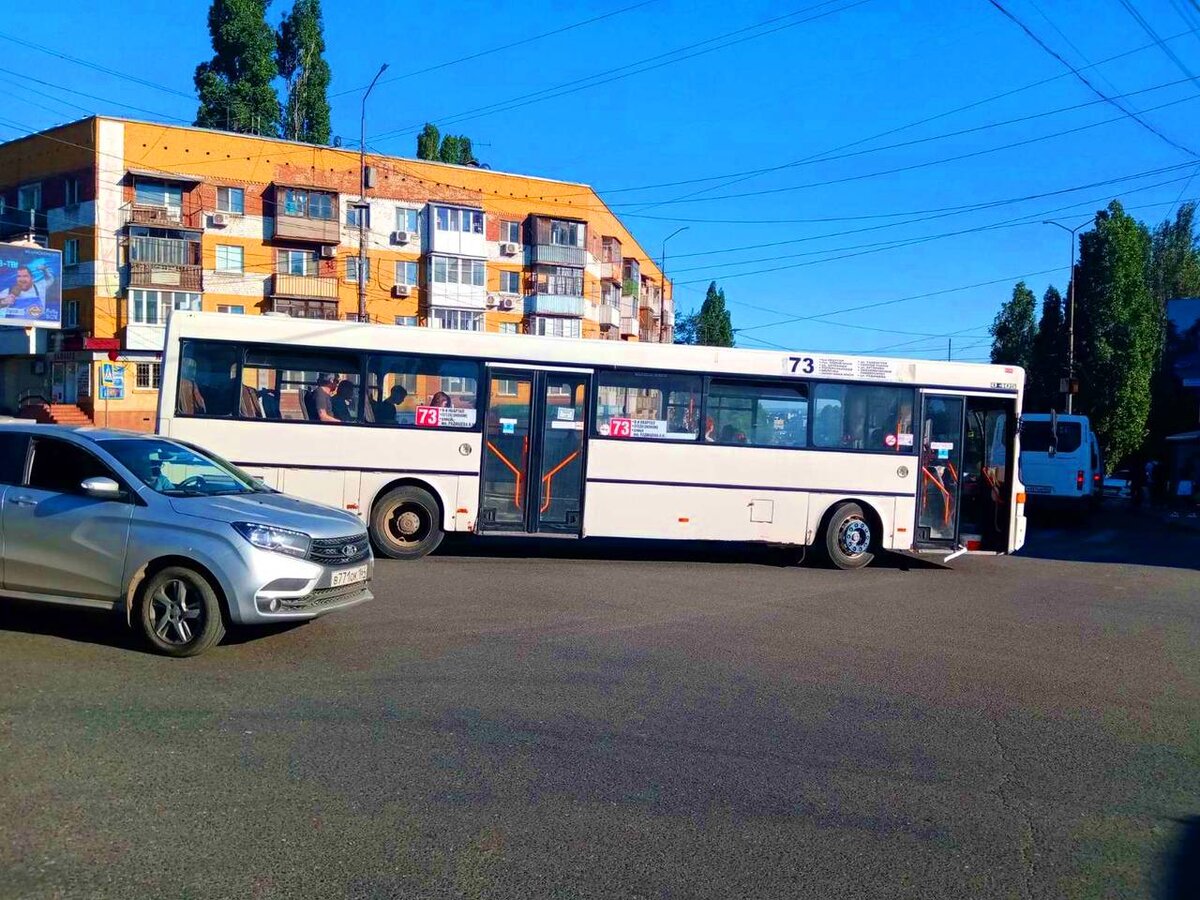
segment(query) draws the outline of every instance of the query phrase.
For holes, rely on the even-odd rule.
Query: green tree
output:
[[[426,123],[418,136],[416,154],[418,159],[429,160],[435,160],[439,159],[440,135],[439,129],[431,123]]]
[[[1024,406],[1028,411],[1039,412],[1061,407],[1060,380],[1065,374],[1066,346],[1067,338],[1063,300],[1058,290],[1052,285],[1047,288],[1043,298],[1041,315],[1033,342],[1027,370]]]
[[[437,157],[439,161],[447,163],[458,163],[460,158],[460,138],[455,135],[445,135],[442,140]]]
[[[730,314],[726,307],[726,299],[723,289],[718,289],[714,280],[709,287],[696,319],[695,332],[695,343],[708,346],[732,347],[734,343],[734,335]]]
[[[286,83],[287,93],[282,116],[282,136],[288,139],[323,145],[330,141],[330,108],[327,94],[331,75],[329,66],[324,56],[325,44],[320,0],[296,0],[292,9],[282,20],[277,34],[276,61],[279,73]]]
[[[269,0],[213,0],[208,15],[208,24],[214,55],[210,61],[202,63],[196,69],[194,80],[199,99],[199,106],[195,122],[197,126],[270,136],[277,136],[280,117],[280,105],[272,83],[278,73],[275,59],[276,35],[266,21],[266,10]]]
[[[1147,228],[1127,214],[1119,202],[1115,201],[1096,215],[1095,229],[1081,235],[1079,262],[1076,271],[1076,368],[1080,383],[1080,411],[1086,413],[1099,437],[1107,464],[1111,467],[1140,448],[1146,437],[1153,377],[1160,358],[1163,336],[1158,309],[1147,284],[1151,241]]]
[[[1033,292],[1021,281],[1014,286],[1011,298],[1003,304],[989,330],[993,338],[990,362],[1021,366],[1028,369],[1031,363],[1034,340],[1037,330],[1034,317],[1036,301]]]
[[[694,345],[698,343],[697,332],[699,313],[694,310],[687,313],[677,315],[674,330],[674,344]]]

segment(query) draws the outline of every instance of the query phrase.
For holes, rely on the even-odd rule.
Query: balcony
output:
[[[300,275],[285,273],[277,273],[272,276],[270,293],[272,297],[305,299],[338,300],[339,284],[337,277]]]
[[[601,328],[614,328],[618,327],[620,320],[620,313],[618,307],[605,303],[601,303],[598,309],[598,320]]]
[[[621,316],[620,321],[620,335],[622,338],[631,337],[636,337],[638,334],[638,323],[636,319],[632,317]]]
[[[341,240],[338,194],[332,192],[275,185],[275,207],[274,238],[284,240],[296,240],[327,245],[338,245]]]
[[[586,251],[582,247],[553,244],[535,244],[530,249],[530,260],[531,264],[565,265],[575,267],[583,267],[586,263]]]
[[[129,274],[128,285],[138,287],[178,287],[188,291],[197,292],[203,290],[202,281],[201,250],[199,241],[174,238],[159,238],[135,235],[130,237],[128,243]]]
[[[132,225],[163,228],[176,228],[200,230],[203,226],[203,216],[200,210],[188,212],[177,206],[140,204],[135,202],[128,202],[121,207],[121,220],[123,225]]]
[[[585,302],[583,296],[577,296],[541,293],[536,293],[525,298],[525,314],[530,315],[544,315],[561,316],[581,318],[584,313]]]
[[[139,287],[173,287],[188,291],[195,292],[203,290],[202,269],[197,265],[177,265],[142,262],[130,262],[128,286]]]
[[[337,320],[339,316],[338,303],[334,301],[321,300],[272,298],[268,304],[268,311],[285,314],[293,317],[326,320]]]
[[[605,236],[602,240],[601,265],[601,276],[602,280],[620,283],[623,277],[623,260],[621,243],[616,238]]]

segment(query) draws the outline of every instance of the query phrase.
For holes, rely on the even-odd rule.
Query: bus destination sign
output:
[[[863,358],[823,355],[790,355],[783,358],[783,367],[785,374],[800,375],[845,379],[859,379],[877,381],[887,381],[896,380],[899,375],[893,362],[885,359]]]

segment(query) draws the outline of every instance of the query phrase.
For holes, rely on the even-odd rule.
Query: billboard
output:
[[[61,251],[32,246],[0,243],[0,326],[10,326],[50,328],[61,328],[61,278],[62,274]]]

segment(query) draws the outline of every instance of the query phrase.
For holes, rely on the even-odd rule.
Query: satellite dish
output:
[[[333,145],[335,148],[339,148],[343,146],[343,140],[341,136],[335,136],[333,139]]]

